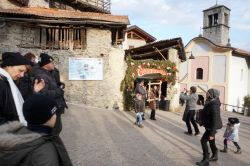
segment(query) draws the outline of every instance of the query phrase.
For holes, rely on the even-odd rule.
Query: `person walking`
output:
[[[209,161],[217,161],[218,159],[218,150],[216,146],[215,137],[217,130],[222,128],[222,122],[220,114],[220,107],[221,105],[219,97],[219,91],[216,89],[212,88],[207,91],[206,96],[206,100],[202,113],[202,124],[205,128],[205,132],[200,140],[203,152],[203,158],[200,162],[196,162],[197,165],[202,166],[207,166],[209,165]],[[207,143],[209,142],[212,153],[212,155],[210,159],[209,157],[208,147]]]
[[[41,94],[34,94],[25,101],[23,105],[23,112],[24,116],[27,121],[27,127],[17,121],[10,122],[0,126],[0,166],[22,166],[26,165],[33,166],[46,166],[72,166],[72,164],[66,149],[60,137],[58,136],[52,135],[52,128],[54,128],[56,121],[56,113],[57,109],[56,104],[54,100]]]
[[[193,86],[191,87],[190,88],[190,92],[189,96],[186,92],[182,93],[181,92],[180,98],[181,100],[185,100],[186,101],[186,105],[185,112],[187,114],[184,120],[185,120],[187,128],[188,131],[184,132],[184,133],[188,135],[192,135],[192,128],[190,122],[191,122],[193,126],[195,131],[195,135],[198,135],[200,132],[197,124],[195,120],[195,116],[197,105],[198,95],[196,93],[197,88]]]
[[[24,73],[27,72],[27,71],[31,64],[30,61],[23,57],[20,53],[10,52],[6,52],[2,54],[2,62],[0,70],[0,125],[1,125],[9,121],[13,121],[18,120],[25,125],[27,124],[22,112],[22,106],[24,101],[22,96],[19,90],[14,82],[24,76]],[[44,81],[38,82],[38,80],[35,80],[34,85],[34,89],[33,87],[34,92],[38,92],[42,89],[44,88]]]
[[[135,93],[138,97],[140,94],[141,98],[140,102],[135,103],[138,105],[140,105],[140,109],[143,113],[142,118],[142,120],[145,120],[145,106],[146,92],[146,88],[144,86],[144,82],[143,80],[139,80],[139,81],[136,86],[135,91]]]
[[[135,109],[136,117],[135,115],[136,120],[135,123],[138,127],[143,128],[142,119],[143,121],[142,117],[143,119],[143,108],[145,107],[144,104],[145,104],[143,100],[142,99],[142,95],[138,93],[136,94],[135,103]]]
[[[149,93],[149,97],[150,101],[149,102],[149,106],[151,110],[150,119],[152,120],[156,120],[155,116],[156,110],[156,100],[158,99],[159,95],[157,86],[155,85],[151,90]]]
[[[228,122],[226,128],[226,129],[223,136],[224,138],[224,149],[222,150],[220,150],[220,152],[227,153],[228,146],[227,145],[228,141],[232,141],[235,146],[238,149],[234,152],[237,154],[241,154],[242,152],[240,147],[238,143],[239,141],[239,131],[240,123],[238,118],[230,117],[228,118]]]

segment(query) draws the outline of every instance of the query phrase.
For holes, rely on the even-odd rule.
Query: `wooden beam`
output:
[[[132,58],[135,59],[133,58],[137,59],[138,56],[139,59],[143,59],[143,57],[157,57],[158,54],[159,56],[159,57],[163,57],[161,58],[166,60],[169,58],[165,58],[167,57],[162,54],[167,53],[168,53],[169,48],[170,48],[172,47],[168,47],[160,50],[158,49],[161,53],[160,56],[159,54],[160,53],[154,50],[155,51],[153,51],[140,54],[132,53],[132,54],[129,52],[128,51],[127,55],[130,53]]]

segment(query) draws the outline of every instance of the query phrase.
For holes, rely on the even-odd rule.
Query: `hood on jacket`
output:
[[[220,107],[221,103],[219,99],[220,98],[215,98],[211,100],[207,100],[205,103],[205,106],[208,105],[206,106],[211,105],[218,105],[216,106]]]
[[[27,155],[29,153],[34,149],[44,142],[44,141],[37,139],[41,137],[41,135],[36,133],[27,131],[28,132],[20,132],[23,130],[27,130],[20,122],[16,121],[12,122],[11,122],[1,125],[0,126],[0,165],[12,166],[19,165],[20,163]]]

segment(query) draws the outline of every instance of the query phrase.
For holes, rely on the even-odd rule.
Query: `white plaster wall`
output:
[[[180,85],[177,80],[175,84],[175,85],[170,84],[170,87],[168,84],[167,93],[167,99],[170,100],[170,105],[169,110],[172,111],[178,111],[179,109],[179,103],[180,89]],[[169,49],[169,60],[175,63],[176,63],[176,67],[179,68],[179,58],[178,53],[176,49],[171,49],[173,48]],[[177,72],[177,76],[178,78],[178,74]]]
[[[213,68],[212,66],[213,74],[213,80],[211,80],[215,83],[225,83],[226,79],[226,56],[224,55],[214,55],[213,60]]]
[[[125,49],[128,49],[130,45],[131,46],[138,47],[142,46],[146,44],[146,41],[144,40],[131,39],[127,39],[127,48]]]
[[[229,78],[228,95],[228,104],[236,106],[242,107],[242,106],[244,102],[243,98],[248,94],[248,83],[249,85],[248,79],[249,81],[248,72],[248,68],[247,63],[245,58],[233,56],[232,55],[229,72],[230,74]],[[232,107],[228,107],[228,111],[232,111]],[[243,74],[242,76],[241,71],[243,68]],[[237,110],[240,112],[241,110],[242,109]]]
[[[181,83],[184,81],[187,81],[188,75],[188,63],[187,65],[188,61],[188,58],[187,61],[181,62],[179,66],[179,70],[178,68],[179,72],[179,75],[178,80],[182,82]]]

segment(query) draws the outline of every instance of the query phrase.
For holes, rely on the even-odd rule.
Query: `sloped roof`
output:
[[[159,50],[165,58],[166,59],[168,59],[168,51],[170,48],[174,48],[178,50],[179,59],[184,60],[186,60],[186,56],[183,44],[181,38],[175,38],[173,39],[163,40],[147,44],[143,46],[125,50],[125,57],[129,56],[129,54],[132,58],[133,59],[164,59],[161,55],[157,50]]]
[[[128,27],[126,31],[128,32],[133,31],[137,33],[145,39],[148,44],[148,42],[152,42],[156,41],[156,38],[151,35],[139,27],[135,25]]]
[[[0,17],[10,17],[39,18],[58,19],[78,20],[86,20],[104,21],[118,23],[127,25],[129,22],[128,16],[114,15],[101,13],[89,12],[72,11],[68,10],[42,8],[36,7],[29,7],[31,8],[24,7],[20,7],[22,8],[14,9],[0,9]]]
[[[217,8],[224,7],[230,11],[230,9],[224,5],[216,4],[215,5],[207,9],[203,10],[203,12],[213,9]]]
[[[207,41],[213,45],[215,47],[225,49],[231,49],[233,54],[237,54],[237,55],[250,57],[250,52],[248,51],[243,50],[235,47],[230,46],[220,45],[216,44],[210,40],[204,37],[196,37],[192,39],[187,43],[187,45],[185,47],[192,41],[199,40],[203,40]]]

